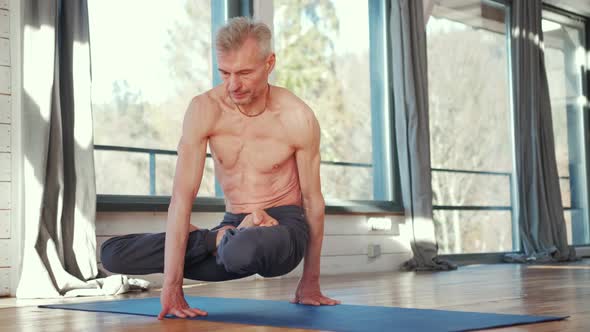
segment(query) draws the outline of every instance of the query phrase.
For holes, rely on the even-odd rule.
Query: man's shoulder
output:
[[[218,108],[222,95],[220,91],[220,87],[215,87],[200,94],[194,96],[191,101],[191,105],[200,109],[207,109],[209,110]]]
[[[198,126],[200,128],[209,130],[212,129],[219,118],[220,114],[219,97],[214,88],[197,95],[192,98],[188,107],[185,119],[186,124],[190,126]]]
[[[275,87],[279,102],[279,108],[282,114],[287,117],[291,121],[303,121],[310,118],[315,116],[311,108],[299,97],[296,94],[285,88],[279,87]]]
[[[222,96],[217,86],[213,88],[195,96],[191,100],[189,106],[189,112],[194,113],[196,116],[201,117],[217,118],[219,116],[221,108],[220,109],[220,104],[222,101]]]
[[[285,107],[291,109],[298,109],[309,108],[305,102],[294,93],[287,89],[282,87],[277,86],[273,86],[273,92],[277,97],[278,100],[281,107]]]
[[[278,88],[281,95],[280,101],[281,117],[282,121],[285,125],[286,134],[291,138],[293,145],[299,147],[309,145],[316,135],[316,131],[319,130],[319,125],[316,117],[312,109],[300,98],[290,91],[284,88]]]

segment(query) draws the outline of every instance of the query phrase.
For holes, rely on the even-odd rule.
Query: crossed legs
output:
[[[268,209],[245,215],[226,213],[223,222],[213,230],[193,228],[188,237],[184,273],[185,278],[204,281],[219,281],[237,279],[257,273],[268,278],[286,274],[296,267],[303,258],[308,238],[308,228],[299,207],[285,206]],[[138,275],[164,272],[164,262],[165,233],[145,233],[125,235],[109,239],[101,247],[102,264],[108,270],[115,273]]]

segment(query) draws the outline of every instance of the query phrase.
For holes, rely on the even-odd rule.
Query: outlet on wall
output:
[[[368,249],[368,257],[371,258],[375,258],[380,256],[381,254],[381,246],[378,244],[369,244]]]

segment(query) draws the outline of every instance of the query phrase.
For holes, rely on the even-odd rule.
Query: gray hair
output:
[[[217,31],[215,43],[216,44],[217,52],[221,52],[223,53],[236,50],[240,48],[248,38],[253,38],[257,43],[259,47],[261,57],[267,57],[272,51],[271,42],[272,34],[270,28],[265,24],[247,17],[233,17],[223,26]]]

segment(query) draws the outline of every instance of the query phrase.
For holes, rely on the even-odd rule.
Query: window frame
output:
[[[490,263],[502,263],[506,254],[522,252],[520,244],[519,226],[517,219],[512,217],[513,232],[512,234],[513,240],[513,251],[499,252],[464,253],[441,254],[440,257],[450,259],[461,264]],[[584,127],[582,139],[586,142],[583,159],[584,158],[587,166],[586,173],[586,190],[589,192],[587,205],[590,213],[590,119],[589,113],[590,109],[590,57],[587,57],[586,69],[582,74],[582,92],[586,99],[586,104],[583,110],[583,120]],[[590,54],[590,16],[579,15],[558,7],[544,3],[542,9],[554,15],[562,16],[564,22],[574,20],[583,22],[585,36],[583,41],[586,54]],[[513,67],[512,63],[511,40],[510,35],[507,35],[508,64],[509,76],[510,97],[513,101],[512,74]],[[513,26],[510,13],[512,9],[512,0],[486,0],[489,2],[506,6],[507,12],[507,22],[509,22],[509,32]],[[513,181],[512,186],[511,201],[513,217],[517,207],[518,199],[516,196],[515,182]],[[588,248],[590,241],[585,244],[571,244],[572,247],[583,248]],[[511,111],[514,115],[514,105],[511,100]],[[572,224],[572,233],[576,232],[575,231]],[[570,209],[564,207],[564,211]],[[439,207],[445,209],[444,205]]]
[[[582,95],[586,98],[586,103],[582,109],[582,139],[585,144],[584,151],[584,156],[573,156],[584,159],[586,167],[585,174],[586,178],[584,190],[586,194],[586,221],[590,220],[590,132],[590,117],[587,112],[590,111],[590,93],[589,89],[590,85],[590,57],[586,55],[586,65],[581,74]],[[557,22],[572,28],[579,28],[584,34],[582,41],[582,46],[585,50],[585,54],[590,54],[590,17],[586,17],[552,5],[544,4],[542,14],[542,18]],[[590,225],[586,223],[575,223],[572,218],[571,230],[572,234],[572,247],[585,247],[590,245]],[[572,201],[569,206],[564,206],[564,211],[572,211]],[[585,241],[585,243],[579,244],[573,244],[578,241]],[[568,132],[573,129],[568,123]],[[572,190],[570,178],[570,190]]]
[[[372,135],[373,151],[373,167],[377,166],[373,179],[375,188],[391,199],[387,200],[350,200],[326,199],[326,214],[394,215],[403,215],[403,205],[401,199],[401,193],[396,145],[393,100],[391,85],[391,53],[389,45],[389,12],[392,0],[368,0],[369,10],[369,27],[371,50],[378,50],[370,53],[372,131],[379,135]],[[120,146],[95,145],[95,150],[110,151],[122,151],[132,153],[149,153],[150,189],[152,195],[97,194],[97,212],[108,212],[167,211],[171,200],[170,195],[155,195],[155,156],[159,154],[176,155],[175,151],[135,148]],[[237,16],[253,16],[255,8],[253,0],[211,0],[212,41],[218,28],[230,18]],[[225,201],[219,183],[215,180],[216,197],[197,197],[193,203],[192,212],[225,212]],[[214,45],[212,45],[212,85],[215,86],[221,82],[217,67]],[[389,130],[383,130],[382,125],[387,122]],[[391,185],[382,186],[385,181]]]
[[[510,206],[486,205],[463,205],[433,204],[433,223],[434,221],[434,211],[492,211],[496,212],[503,211],[509,211],[511,215],[512,250],[501,252],[477,252],[447,253],[441,254],[439,256],[454,259],[459,258],[462,260],[484,258],[491,261],[501,260],[499,257],[509,253],[517,253],[520,249],[520,241],[518,221],[515,217],[517,214],[518,201],[516,187],[516,174],[514,170],[512,172],[490,171],[478,171],[462,169],[455,169],[439,168],[433,167],[430,172],[441,172],[496,176],[504,176],[508,178],[510,198]],[[507,63],[507,82],[508,95],[510,102],[509,117],[514,117],[513,89],[512,72],[511,30],[513,25],[511,19],[512,3],[508,0],[478,0],[484,2],[491,6],[503,8],[506,32],[505,39]],[[510,130],[514,132],[514,124],[512,121]],[[513,149],[515,143],[512,139]]]

